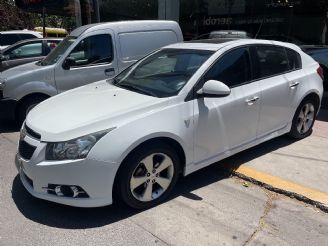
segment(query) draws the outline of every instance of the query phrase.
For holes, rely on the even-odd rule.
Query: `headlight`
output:
[[[84,136],[65,142],[52,143],[48,143],[46,149],[46,160],[67,160],[82,159],[86,158],[88,154],[94,145],[106,134],[115,128],[111,128],[111,129],[99,132]]]

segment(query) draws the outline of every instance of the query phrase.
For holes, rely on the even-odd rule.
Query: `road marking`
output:
[[[298,194],[314,201],[319,202],[323,204],[328,205],[328,194],[312,188],[306,187],[288,180],[283,179],[257,170],[246,166],[241,166],[234,168],[226,165],[223,167],[230,170],[263,183],[282,190]]]

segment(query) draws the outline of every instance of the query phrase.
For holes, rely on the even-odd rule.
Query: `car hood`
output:
[[[158,110],[168,104],[168,98],[157,98],[137,93],[114,86],[105,81],[94,83],[72,90],[51,98],[43,102],[34,108],[28,115],[26,121],[27,126],[41,135],[41,140],[49,142],[59,142],[69,140],[92,133],[103,130],[118,127],[136,118],[139,118],[151,113],[154,110]]]
[[[8,78],[13,77],[21,76],[24,74],[28,73],[32,73],[34,70],[43,68],[35,64],[38,62],[32,62],[30,63],[29,63],[14,67],[10,69],[4,71],[1,76],[4,77]]]
[[[21,99],[17,93],[19,87],[28,83],[37,82],[47,83],[52,88],[56,88],[54,77],[54,65],[46,66],[41,66],[37,65],[37,62],[32,62],[26,64],[14,67],[4,71],[0,75],[0,79],[6,81],[6,85],[4,93],[6,98],[7,97],[15,99]],[[24,87],[28,88],[29,86]]]
[[[2,51],[10,46],[0,46],[0,50]]]

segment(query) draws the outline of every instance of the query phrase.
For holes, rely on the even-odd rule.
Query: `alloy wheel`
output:
[[[139,201],[143,202],[147,202],[152,201],[160,197],[169,187],[172,182],[174,174],[174,165],[172,159],[167,155],[163,153],[154,153],[149,155],[139,162],[137,166],[133,172],[130,181],[130,190],[133,196]]]
[[[297,121],[297,130],[300,134],[304,134],[308,132],[310,129],[312,127],[315,115],[315,111],[314,107],[312,103],[306,103],[302,108],[300,111]]]

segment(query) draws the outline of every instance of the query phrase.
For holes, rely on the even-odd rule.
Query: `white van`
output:
[[[182,33],[178,23],[171,21],[125,21],[123,22],[100,23],[83,26],[76,29],[67,37],[43,60],[39,62],[30,63],[7,70],[0,74],[0,119],[14,119],[23,120],[31,108],[42,101],[61,92],[93,82],[113,77],[130,65],[152,51],[166,45],[183,41]]]

